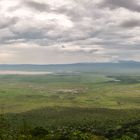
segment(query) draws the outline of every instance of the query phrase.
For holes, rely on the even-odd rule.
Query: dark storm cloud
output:
[[[103,0],[103,1],[100,5],[99,3],[100,7],[108,7],[112,9],[118,8],[122,7],[132,11],[140,12],[140,4],[135,0]]]
[[[121,23],[121,27],[128,28],[140,27],[140,20],[137,20],[132,19],[125,21]]]

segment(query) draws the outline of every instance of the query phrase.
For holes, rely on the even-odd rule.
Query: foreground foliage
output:
[[[39,126],[37,127],[32,127],[25,121],[27,120],[23,120],[22,125],[19,126],[21,127],[15,127],[11,126],[8,119],[3,115],[1,115],[0,118],[0,140],[140,140],[140,120],[128,123],[121,126],[119,126],[114,129],[106,130],[102,130],[104,129],[97,130],[93,128],[92,124],[90,124],[83,126],[67,126],[52,128],[47,128]]]

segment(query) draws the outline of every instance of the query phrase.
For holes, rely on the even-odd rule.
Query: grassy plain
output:
[[[99,108],[122,109],[140,109],[140,77],[126,76],[122,77],[122,76],[114,76],[97,75],[90,73],[81,73],[77,74],[68,74],[46,75],[27,76],[15,75],[0,75],[0,108],[7,112],[11,112],[15,113],[24,112],[34,109],[38,109],[44,107],[71,107],[94,108]]]
[[[140,76],[127,75],[123,76],[117,75],[104,75],[92,73],[58,73],[60,74],[37,75],[0,75],[0,110],[2,114],[4,113],[8,117],[11,124],[15,126],[20,126],[24,118],[28,124],[32,126],[42,126],[48,128],[53,128],[73,126],[75,128],[87,128],[91,130],[96,131],[100,130],[103,134],[107,131],[111,129],[115,129],[119,128],[123,125],[135,121],[139,121],[140,117]]]

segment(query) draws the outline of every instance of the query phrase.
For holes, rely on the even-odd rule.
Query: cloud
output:
[[[16,24],[17,20],[18,22],[18,18],[15,17],[15,18],[1,17],[2,21],[1,19],[0,25],[0,29],[2,29],[13,25]]]
[[[140,27],[140,20],[136,19],[137,20],[131,19],[126,21],[125,21],[121,23],[121,26],[125,28],[129,28]]]
[[[103,49],[101,47],[97,46],[92,47],[88,47],[74,46],[66,46],[62,45],[59,50],[61,50],[59,51],[66,53],[64,52],[69,53],[78,53],[89,54],[93,54],[97,52],[98,50]]]
[[[43,3],[32,1],[24,1],[25,6],[26,6],[33,9],[41,12],[42,11],[47,11],[45,12],[50,11],[50,9],[49,5]]]
[[[66,0],[68,1],[60,0],[40,0],[0,0],[0,17],[1,21],[0,26],[0,63],[60,63],[88,62],[105,62],[112,61],[125,60],[130,59],[140,61],[139,57],[137,57],[140,50],[140,33],[138,29],[140,25],[140,4],[138,0],[96,0],[92,1],[88,0]]]
[[[104,0],[102,1],[104,2],[100,3],[100,7],[109,7],[110,9],[114,9],[122,7],[123,8],[125,8],[132,11],[140,12],[140,2],[139,4],[138,0]]]

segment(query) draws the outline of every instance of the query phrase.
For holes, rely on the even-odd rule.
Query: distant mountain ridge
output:
[[[48,65],[46,66],[53,65],[71,65],[84,64],[112,64],[125,63],[135,63],[140,64],[140,61],[135,61],[131,60],[127,61],[121,60],[120,61],[114,62],[86,62],[72,63],[58,64],[0,64],[0,66],[11,66],[24,65],[32,65],[39,66],[37,65],[42,66],[43,66],[46,65],[44,66]]]
[[[120,62],[115,62],[97,63],[82,63],[64,64],[47,64],[49,65],[41,64],[7,64],[0,64],[0,70],[6,70],[23,71],[40,71],[57,72],[89,72],[100,73],[105,73],[110,74],[115,73],[122,74],[120,73],[127,74],[127,73],[134,74],[140,74],[140,62],[132,61],[118,61]]]

